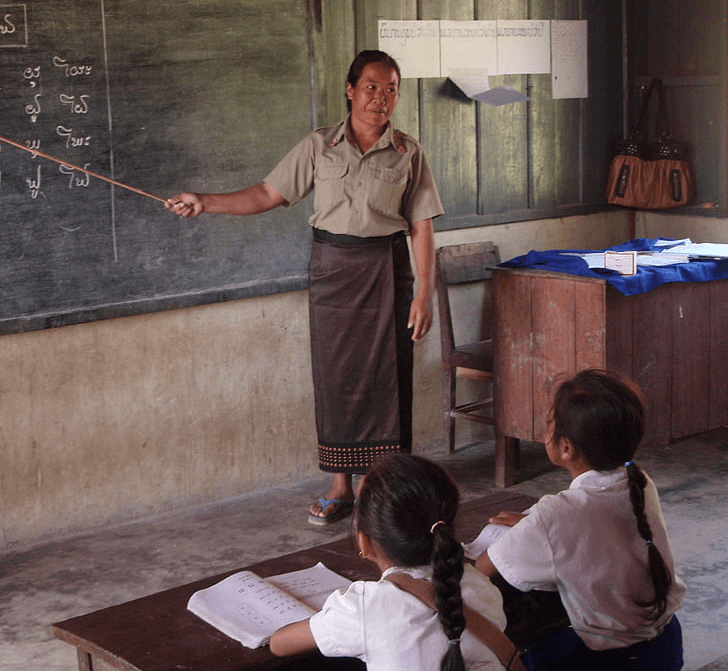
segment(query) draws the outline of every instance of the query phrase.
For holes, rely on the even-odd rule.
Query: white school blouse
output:
[[[588,647],[597,650],[625,647],[639,641],[652,639],[660,633],[682,601],[686,586],[675,574],[674,561],[655,485],[649,477],[645,490],[645,508],[655,544],[660,551],[673,578],[665,614],[655,622],[645,619],[645,610],[635,602],[650,600],[654,593],[647,562],[647,544],[638,532],[629,497],[626,469],[620,468],[609,472],[588,471],[576,477],[568,489],[557,494],[542,497],[530,510],[529,514],[487,550],[490,559],[506,581],[520,590],[558,590],[573,627]]]
[[[379,581],[359,581],[352,583],[346,591],[340,590],[330,595],[321,611],[310,618],[310,628],[318,648],[323,655],[333,657],[357,657],[366,663],[368,671],[439,670],[441,659],[447,648],[447,639],[435,612],[415,596],[402,590],[384,577],[393,572],[404,572],[416,578],[431,579],[432,571],[429,567],[387,569]],[[501,594],[489,579],[467,564],[461,583],[464,602],[504,630],[506,623]],[[464,631],[461,646],[467,670],[503,671],[503,667],[493,652],[470,633]]]

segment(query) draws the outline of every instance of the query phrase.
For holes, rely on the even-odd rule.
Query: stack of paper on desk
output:
[[[637,254],[637,266],[664,266],[682,263],[686,263],[690,261],[690,256],[686,254],[678,254],[671,250],[662,252],[641,252]]]
[[[684,254],[692,257],[723,258],[728,258],[728,244],[722,243],[694,243],[689,241],[681,241],[681,244],[669,248],[668,252],[675,254]]]
[[[271,635],[278,629],[288,624],[306,619],[322,607],[327,597],[338,589],[346,589],[352,582],[319,563],[310,568],[264,579],[249,571],[241,571],[208,588],[195,592],[189,600],[187,609],[228,636],[250,648],[256,648],[268,643]]]
[[[610,251],[579,254],[587,263],[588,267],[594,269],[613,269],[621,272],[620,268],[614,263],[609,262],[610,258],[614,261],[624,258],[633,258],[635,266],[665,266],[689,262],[691,258],[690,254],[678,251],[674,248],[670,248],[663,251],[642,251],[638,252],[632,251],[622,252]],[[634,269],[628,272],[622,274],[634,274]]]

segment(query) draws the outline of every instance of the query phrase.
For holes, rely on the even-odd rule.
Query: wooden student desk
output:
[[[492,276],[495,305],[495,349],[496,411],[498,419],[497,454],[501,486],[512,484],[520,439],[543,442],[554,384],[562,373],[569,375],[586,368],[605,368],[622,373],[635,381],[644,392],[647,406],[645,445],[663,445],[678,438],[714,429],[728,422],[728,280],[668,283],[644,293],[626,297],[601,279],[528,269],[495,268]]]
[[[195,591],[205,588],[242,569],[231,571],[52,625],[51,630],[55,637],[77,647],[79,671],[244,671],[250,669],[289,669],[299,671],[327,669],[366,669],[360,661],[349,659],[328,659],[314,654],[295,658],[275,658],[266,647],[252,650],[227,637],[186,610],[187,601]],[[372,564],[359,559],[351,540],[347,538],[245,567],[264,577],[312,566],[320,561],[333,570],[353,580],[378,578],[378,571]],[[463,504],[458,519],[458,535],[462,541],[471,541],[487,522],[488,517],[503,509],[523,510],[535,501],[532,497],[502,492]]]

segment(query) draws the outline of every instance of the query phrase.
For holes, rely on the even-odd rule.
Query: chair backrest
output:
[[[499,255],[497,246],[492,242],[480,242],[440,247],[436,251],[436,285],[438,297],[439,316],[443,354],[452,350],[455,346],[455,342],[449,292],[447,288],[453,285],[470,284],[489,280],[491,276],[491,268],[499,264]],[[491,307],[488,303],[484,308],[484,317],[489,323]]]

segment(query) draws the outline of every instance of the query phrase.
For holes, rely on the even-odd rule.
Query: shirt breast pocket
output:
[[[402,200],[407,184],[407,175],[405,171],[389,168],[371,168],[371,175],[369,201],[370,207],[389,216],[398,214],[401,210]]]
[[[344,184],[345,178],[348,172],[348,165],[344,163],[327,163],[316,166],[314,179],[315,189],[314,199],[315,203],[315,209],[328,208],[344,199]]]

